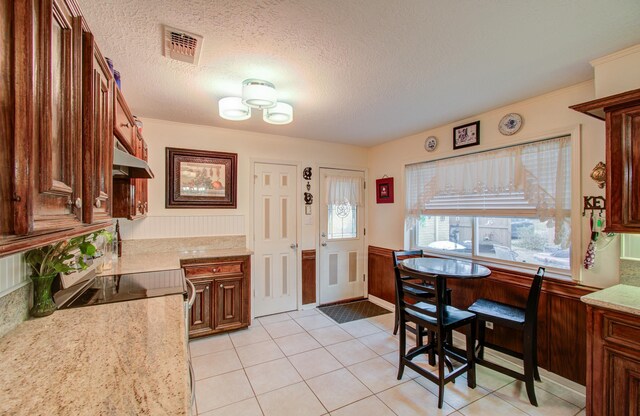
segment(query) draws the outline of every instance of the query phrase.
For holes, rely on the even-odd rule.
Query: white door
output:
[[[297,219],[296,166],[260,163],[256,163],[254,181],[254,233],[255,239],[254,250],[254,306],[255,316],[262,316],[297,309],[297,280],[296,275],[297,253]]]
[[[364,187],[364,172],[344,170],[320,168],[320,237],[319,260],[319,279],[320,305],[350,299],[364,297],[364,191],[361,190],[363,198],[361,206],[355,206],[348,203],[328,205],[327,184],[328,177],[334,176],[345,176],[359,179],[359,186]]]

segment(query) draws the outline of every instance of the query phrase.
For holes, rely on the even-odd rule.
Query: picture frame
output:
[[[174,148],[166,148],[166,208],[237,208],[237,153]]]
[[[394,177],[385,177],[387,178],[376,179],[376,203],[380,204],[383,203],[394,203]]]
[[[480,145],[480,121],[474,121],[476,122],[469,123],[459,126],[453,128],[453,148],[454,150],[471,146]]]

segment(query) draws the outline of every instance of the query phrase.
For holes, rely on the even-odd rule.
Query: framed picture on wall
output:
[[[387,178],[376,179],[376,203],[394,203],[394,181],[393,177],[385,177]]]
[[[237,182],[237,154],[212,151],[197,150],[174,148],[166,148],[166,208],[236,208]]]
[[[458,149],[481,144],[480,143],[480,120],[475,122],[469,123],[464,125],[458,126],[453,129],[453,150]]]

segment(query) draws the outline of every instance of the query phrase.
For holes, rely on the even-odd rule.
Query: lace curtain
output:
[[[353,206],[358,206],[362,205],[363,196],[362,195],[363,182],[362,178],[341,176],[326,176],[326,185],[327,205],[339,205],[347,203]]]
[[[555,243],[567,247],[570,237],[571,143],[570,136],[469,155],[406,166],[406,211],[408,228],[413,228],[421,215],[446,215],[536,217],[555,228]]]

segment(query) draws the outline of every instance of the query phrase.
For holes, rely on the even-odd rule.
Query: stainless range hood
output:
[[[114,140],[113,175],[115,177],[125,177],[134,178],[151,179],[155,177],[148,164],[143,160],[135,157],[128,153],[120,143],[116,140]]]

